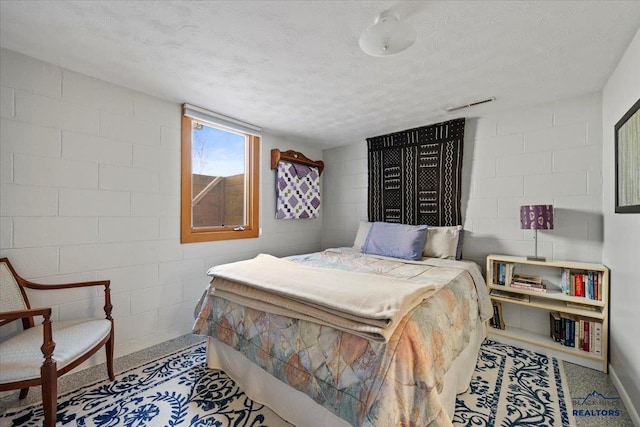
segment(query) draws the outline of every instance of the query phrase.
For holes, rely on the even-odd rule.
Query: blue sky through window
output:
[[[240,135],[204,125],[200,129],[194,128],[192,131],[192,173],[204,175],[225,177],[240,174],[245,172],[245,137]]]

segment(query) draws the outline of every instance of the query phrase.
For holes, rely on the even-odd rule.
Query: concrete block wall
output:
[[[261,154],[261,238],[181,245],[179,240],[180,190],[180,104],[155,98],[4,49],[0,53],[0,256],[6,256],[24,277],[47,283],[110,279],[116,331],[116,354],[121,355],[190,332],[196,302],[208,284],[207,269],[213,265],[244,259],[265,251],[280,256],[319,250],[322,220],[275,221],[275,172],[269,169],[269,153],[271,148],[300,150],[313,159],[323,158],[320,150],[267,134],[263,136]],[[99,314],[103,303],[102,295],[95,289],[30,293],[33,306],[54,306],[54,320]],[[102,351],[92,362],[102,360]]]
[[[555,211],[555,230],[538,231],[538,253],[552,259],[600,262],[602,258],[602,126],[600,94],[591,94],[573,99],[501,113],[467,117],[463,163],[463,188],[462,205],[465,231],[464,257],[484,265],[486,254],[534,255],[533,231],[519,229],[519,206],[527,204],[553,204]],[[324,151],[326,166],[323,246],[352,246],[359,220],[367,218],[367,152],[365,140]]]

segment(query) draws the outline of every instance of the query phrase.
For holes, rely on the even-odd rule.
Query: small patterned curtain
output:
[[[369,178],[368,211],[369,221],[380,221],[415,225],[448,226],[462,224],[461,205],[462,160],[465,118],[445,122],[367,139],[369,158]]]
[[[320,197],[320,175],[317,167],[313,167],[284,161],[279,161],[277,169],[276,189],[277,195],[276,219],[298,219],[317,218],[318,216],[321,198]]]

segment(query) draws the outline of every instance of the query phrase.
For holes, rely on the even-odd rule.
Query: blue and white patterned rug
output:
[[[486,339],[482,346],[469,389],[457,397],[453,423],[456,427],[487,426],[513,427],[518,426],[538,426],[569,427],[575,426],[575,421],[571,414],[571,401],[564,375],[563,366],[557,359],[537,353]]]
[[[58,426],[132,427],[153,426],[198,426],[271,427],[290,426],[268,408],[251,400],[224,372],[206,368],[205,345],[199,344],[118,374],[113,382],[107,380],[94,383],[60,396],[58,400]],[[561,365],[553,358],[487,340],[482,347],[470,389],[458,397],[454,422],[455,426],[573,426],[565,399],[568,395],[562,384]],[[40,404],[10,410],[0,415],[0,426],[38,426],[42,424],[43,412]]]

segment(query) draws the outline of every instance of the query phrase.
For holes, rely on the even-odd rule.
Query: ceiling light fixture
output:
[[[377,18],[374,24],[367,28],[361,35],[359,39],[360,48],[367,54],[373,56],[386,56],[396,54],[409,48],[416,41],[416,30],[408,23],[400,20],[396,13],[387,10],[381,13]]]

